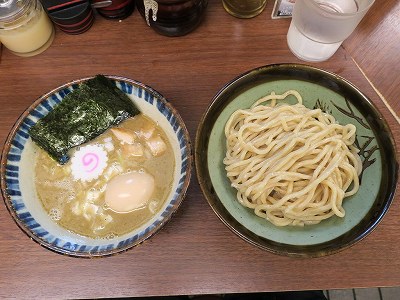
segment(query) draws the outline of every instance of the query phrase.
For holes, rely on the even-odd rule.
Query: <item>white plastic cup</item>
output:
[[[317,62],[329,59],[337,50],[343,41],[352,33],[374,2],[376,0],[297,0],[294,7],[292,19],[287,36],[288,45],[293,54],[299,58],[305,61]]]

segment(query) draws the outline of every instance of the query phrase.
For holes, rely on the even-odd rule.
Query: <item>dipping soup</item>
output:
[[[35,176],[35,184],[38,195],[46,211],[53,220],[66,229],[75,233],[92,238],[112,238],[120,236],[137,228],[149,221],[162,207],[171,191],[174,175],[175,161],[173,149],[166,135],[160,127],[146,115],[139,114],[122,122],[117,126],[108,130],[90,142],[71,150],[71,160],[62,166],[54,160],[43,150],[36,146]]]

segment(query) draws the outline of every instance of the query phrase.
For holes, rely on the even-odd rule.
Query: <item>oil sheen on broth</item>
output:
[[[70,231],[93,238],[110,238],[122,235],[142,225],[158,212],[166,200],[172,186],[175,162],[173,150],[166,135],[156,123],[144,115],[140,114],[123,122],[117,127],[110,129],[87,144],[73,150],[72,158],[66,165],[60,165],[43,150],[37,147],[37,152],[35,168],[35,183],[38,195],[45,209],[53,220]],[[124,186],[119,189],[118,184],[125,180],[115,180],[116,178],[121,179],[129,173],[137,175],[145,174],[144,178],[151,187],[151,195],[148,200],[143,202],[141,206],[122,213],[110,208],[110,200],[106,201],[106,195],[113,200],[113,193],[124,190]],[[74,175],[74,156],[87,147],[99,148],[101,160],[104,164],[104,168],[98,178],[78,179]],[[125,186],[125,190],[137,195],[143,193],[137,184],[131,188]],[[107,184],[111,179],[115,185],[107,191]],[[146,178],[153,178],[150,182]],[[142,179],[139,184],[144,184]],[[94,162],[89,160],[89,164]]]

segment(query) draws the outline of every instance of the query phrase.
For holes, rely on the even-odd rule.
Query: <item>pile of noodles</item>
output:
[[[223,161],[226,167],[227,175],[237,192],[237,199],[244,206],[253,209],[256,215],[266,219],[277,226],[315,224],[334,215],[344,218],[345,212],[342,205],[343,199],[356,193],[359,188],[359,174],[361,170],[361,162],[354,145],[356,129],[353,124],[343,125],[338,124],[334,117],[317,109],[308,109],[302,103],[302,98],[297,91],[291,90],[281,95],[271,94],[255,102],[250,109],[241,109],[234,112],[226,123],[225,130],[227,147],[226,156]],[[284,99],[290,95],[296,96],[298,103],[294,105],[281,103],[277,105],[277,101]]]

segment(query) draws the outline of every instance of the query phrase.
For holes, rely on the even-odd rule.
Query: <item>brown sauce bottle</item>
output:
[[[136,3],[138,10],[149,26],[150,26],[157,32],[163,35],[170,36],[180,36],[188,34],[199,26],[204,17],[208,3],[208,0],[137,0]]]

